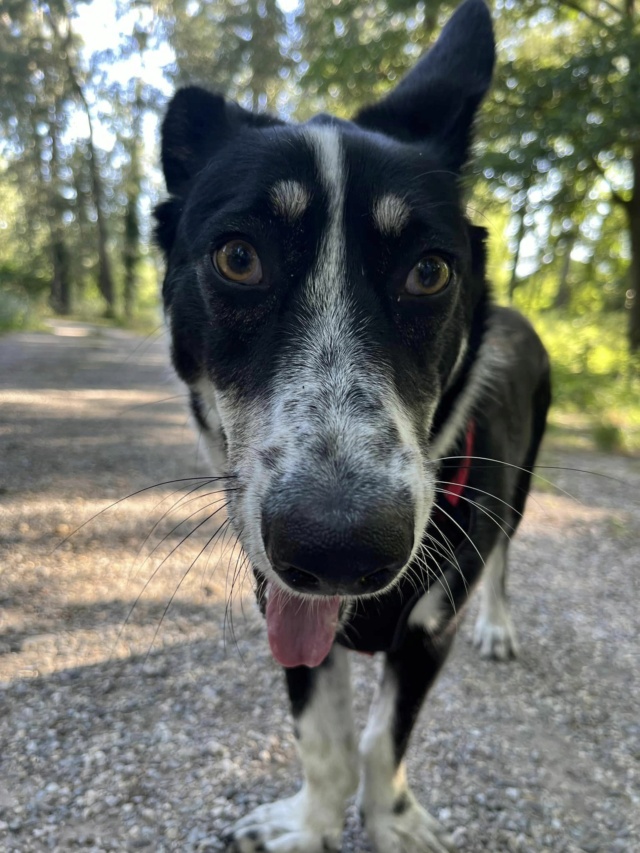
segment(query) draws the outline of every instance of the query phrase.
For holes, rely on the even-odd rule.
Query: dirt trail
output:
[[[256,803],[294,791],[298,771],[280,672],[270,658],[260,618],[236,582],[233,611],[227,610],[228,578],[244,576],[241,556],[225,526],[211,544],[209,538],[224,520],[224,493],[205,480],[168,481],[207,475],[184,406],[183,393],[170,372],[163,335],[144,340],[125,332],[60,321],[50,334],[22,334],[0,338],[0,849],[10,851],[89,850],[219,851],[222,829]],[[454,833],[462,853],[640,851],[640,461],[555,450],[546,450],[544,463],[615,475],[625,483],[558,469],[540,472],[579,500],[541,484],[513,549],[511,590],[523,654],[515,665],[481,662],[468,643],[476,608],[472,603],[448,665],[424,711],[410,750],[409,775],[421,800]],[[354,659],[356,711],[361,722],[374,684],[376,663]],[[352,808],[348,818],[343,853],[368,851]],[[125,496],[159,482],[165,484],[115,504],[62,543],[77,526]]]

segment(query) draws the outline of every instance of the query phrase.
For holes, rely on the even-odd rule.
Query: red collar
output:
[[[445,498],[454,508],[458,504],[461,496],[468,481],[474,446],[475,438],[475,423],[472,418],[468,424],[466,433],[464,455],[460,457],[460,465],[455,473],[449,480],[445,488]]]

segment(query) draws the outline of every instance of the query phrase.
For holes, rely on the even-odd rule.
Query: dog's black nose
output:
[[[262,529],[266,552],[274,569],[285,584],[297,591],[325,595],[363,595],[381,590],[389,584],[408,561],[413,547],[414,523],[412,505],[388,501],[359,512],[350,507],[347,511],[340,511],[338,499],[332,507],[323,506],[324,501],[277,501],[278,509],[264,510]]]

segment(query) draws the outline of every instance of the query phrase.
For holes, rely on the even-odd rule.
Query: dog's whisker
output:
[[[224,505],[216,510],[216,513],[222,509],[225,509],[228,505],[228,499],[224,496],[199,507],[179,522],[158,541],[145,558],[137,571],[141,571],[147,563],[164,543],[181,527],[193,518],[212,506],[222,502]],[[169,557],[182,543],[184,539],[169,553]],[[213,492],[210,494],[217,494],[217,492]],[[195,531],[192,530],[189,536]],[[205,496],[199,496],[200,498]]]
[[[430,550],[432,557],[439,555],[451,565],[454,570],[460,577],[462,581],[465,595],[469,595],[469,587],[463,570],[460,564],[455,551],[450,541],[440,529],[436,525],[436,529],[440,536],[441,541],[429,533],[427,537],[431,543]],[[444,574],[445,569],[441,571],[434,576],[438,577]],[[444,546],[445,551],[441,550]]]
[[[485,567],[485,561],[477,547],[470,536],[453,516],[449,513],[441,506],[439,508],[443,515],[444,515],[460,530],[463,535],[468,541],[476,552],[482,563]]]
[[[437,574],[433,573],[424,557],[420,555],[421,564],[430,575],[434,582],[440,584],[452,608],[453,613],[457,616],[456,605],[453,593],[444,573]],[[431,554],[430,546],[424,545],[424,548],[427,554]]]
[[[133,411],[150,406],[157,405],[179,399],[188,399],[189,395],[184,393],[178,394],[156,400],[141,403],[126,407],[116,414],[117,418],[123,416]]]
[[[501,522],[503,521],[502,517],[497,513],[483,506],[477,501],[463,495],[458,495],[459,499],[464,501],[477,509],[486,515],[501,531],[508,539],[511,539],[512,533],[507,531]],[[447,495],[448,493],[447,489],[436,488],[435,491],[440,494]]]
[[[203,476],[179,478],[160,482],[137,490],[124,497],[118,499],[91,516],[83,522],[56,544],[50,554],[56,553],[55,552],[86,526],[110,510],[126,501],[152,490],[167,485],[171,485],[181,482],[190,482],[207,480],[211,482],[215,480],[226,480],[232,478],[229,476],[212,477],[210,476]]]
[[[493,500],[502,504],[515,514],[521,518],[523,517],[523,513],[516,509],[512,504],[505,500],[500,498],[493,493],[471,485],[467,483],[464,487],[465,490],[470,490],[484,495],[489,497]],[[442,480],[438,476],[437,483],[442,486],[457,486],[458,484],[453,481]],[[448,495],[448,490],[444,489],[443,492]]]
[[[164,323],[162,323],[146,335],[133,349],[128,352],[124,361],[125,365],[135,354],[144,352],[144,349],[152,344],[156,338],[161,337],[167,334],[167,330]]]
[[[427,540],[431,543],[430,548],[431,555],[439,556],[443,559],[452,564],[455,570],[465,583],[464,574],[459,562],[456,554],[449,540],[440,533],[443,542],[441,542],[431,534],[426,533]],[[437,576],[434,571],[434,576]]]
[[[543,482],[578,504],[583,505],[583,503],[579,498],[550,480],[537,473],[538,470],[553,470],[586,474],[607,479],[622,485],[629,486],[627,482],[619,478],[600,472],[568,466],[536,465],[534,470],[497,459],[474,455],[472,456],[449,456],[431,460],[434,463],[459,460],[463,459],[471,461],[484,461],[494,463],[490,466],[474,465],[475,470],[497,466],[507,467],[527,473]]]
[[[226,518],[217,529],[205,543],[184,572],[164,608],[145,657],[145,662],[151,653],[160,629],[167,614],[175,598],[191,570],[195,565],[200,557],[214,540],[217,535],[222,528],[230,522]]]
[[[243,659],[242,652],[238,643],[235,630],[234,621],[233,605],[237,582],[242,572],[248,561],[248,556],[240,549],[234,568],[231,586],[231,592],[225,610],[225,629],[228,622],[232,642],[240,656],[241,660]],[[226,633],[225,631],[224,642],[226,649]],[[242,588],[239,593],[242,595]]]
[[[444,575],[444,571],[439,567],[438,556],[451,564],[456,572],[460,574],[464,585],[465,579],[454,552],[451,548],[450,543],[443,536],[443,543],[445,547],[449,546],[450,555],[441,549],[439,540],[429,534],[428,539],[431,544],[422,543],[420,553],[422,560],[422,565],[428,572],[430,577],[436,581]],[[430,556],[440,571],[436,571],[425,558],[425,553]]]
[[[223,642],[226,650],[226,626],[229,625],[229,629],[232,641],[238,651],[240,650],[236,639],[233,621],[233,600],[238,572],[239,571],[238,564],[242,565],[244,560],[248,558],[240,547],[233,571],[231,569],[231,565],[234,555],[236,546],[240,543],[240,533],[236,539],[231,549],[227,565],[225,584],[225,604],[223,636]],[[229,586],[229,576],[231,573],[231,582]]]
[[[193,487],[184,495],[178,499],[166,510],[162,514],[156,521],[138,549],[134,559],[132,569],[136,565],[146,546],[157,529],[164,520],[179,509],[182,509],[189,504],[197,500],[201,500],[214,494],[227,494],[235,489],[218,489],[198,495],[195,497],[190,497],[195,492],[209,485],[211,481],[206,481]],[[182,521],[177,525],[156,546],[147,557],[150,557],[157,549],[173,532],[180,527],[182,523],[188,521],[196,512]],[[166,497],[154,507],[154,512],[167,498]],[[174,491],[170,497],[174,496],[178,492]],[[203,509],[213,504],[209,504],[199,509]],[[144,561],[138,570],[139,571],[144,565]]]
[[[195,527],[184,537],[180,541],[162,560],[159,564],[152,572],[143,585],[129,609],[121,626],[116,638],[115,645],[119,643],[135,609],[139,603],[142,597],[161,569],[176,550],[192,535],[209,520],[216,515],[219,510],[217,510],[208,516]]]

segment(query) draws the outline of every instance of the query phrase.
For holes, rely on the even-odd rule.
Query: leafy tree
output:
[[[351,0],[335,3],[331,0],[306,0],[303,13],[298,22],[300,30],[297,53],[305,59],[300,85],[304,94],[298,112],[303,118],[320,106],[329,106],[331,112],[350,117],[359,107],[376,99],[392,86],[415,61],[430,43],[438,25],[438,13],[443,10],[450,11],[454,3],[445,5],[438,0],[426,3],[409,0],[379,0],[367,3]]]
[[[63,138],[68,124],[67,103],[70,97],[69,81],[64,61],[52,40],[47,26],[41,15],[35,14],[30,3],[13,1],[3,13],[0,25],[0,124],[1,134],[0,153],[7,164],[6,176],[16,190],[20,203],[12,210],[17,220],[11,224],[34,252],[34,264],[41,269],[45,264],[49,271],[52,304],[62,312],[69,311],[71,302],[71,278],[70,259],[65,240],[65,223],[74,194],[70,182],[71,174],[69,168],[70,152]]]
[[[20,220],[16,225],[28,232],[31,244],[43,244],[35,236],[44,229],[49,233],[45,250],[48,256],[50,295],[52,305],[59,313],[69,313],[72,301],[72,282],[78,274],[76,258],[85,255],[81,248],[87,240],[98,248],[98,283],[109,313],[113,314],[114,286],[107,244],[107,219],[104,199],[105,191],[100,159],[94,140],[93,118],[86,91],[87,83],[79,56],[79,43],[72,30],[70,12],[65,0],[57,0],[39,6],[26,0],[12,0],[3,11],[0,29],[0,121],[5,142],[1,150],[24,194],[24,207],[16,212]],[[70,139],[70,124],[80,108],[86,116],[88,133],[84,141]]]
[[[497,193],[509,198],[516,217],[527,204],[557,224],[547,235],[551,250],[565,251],[568,242],[581,243],[588,253],[590,239],[584,224],[593,228],[593,221],[584,212],[599,206],[602,221],[617,207],[623,211],[630,241],[629,286],[622,277],[618,285],[620,305],[629,287],[629,347],[640,349],[640,77],[640,20],[631,1],[617,7],[612,3],[574,4],[572,0],[531,1],[501,12],[502,30],[516,34],[509,37],[508,58],[499,71],[494,96],[487,108],[481,151],[486,176]]]
[[[249,108],[275,111],[304,118],[322,108],[346,117],[390,88],[425,49],[456,2],[404,0],[307,0],[295,13],[285,14],[274,0],[119,0],[121,34],[110,52],[87,55],[73,29],[78,0],[5,0],[0,15],[0,194],[6,236],[0,254],[2,280],[32,293],[47,287],[57,311],[70,311],[73,295],[96,283],[112,315],[118,300],[126,316],[133,315],[149,230],[148,214],[157,190],[147,159],[148,122],[161,114],[166,96],[141,79],[123,83],[111,67],[134,56],[151,64],[158,47],[169,48],[173,60],[162,70],[172,85],[196,82],[224,92]],[[636,0],[495,0],[494,10],[500,47],[495,86],[480,123],[471,208],[497,225],[511,250],[505,261],[496,252],[493,272],[500,294],[518,304],[576,312],[628,309],[630,347],[640,349],[640,76],[640,14]],[[98,148],[96,126],[108,129],[112,143],[108,151]],[[32,259],[26,271],[22,258]]]
[[[289,38],[287,19],[275,0],[202,0],[196,3],[189,0],[151,0],[150,6],[155,14],[149,33],[150,38],[163,40],[170,45],[175,55],[175,65],[165,70],[175,84],[197,83],[222,92],[242,103],[247,108],[261,110],[277,108],[277,99],[284,82],[290,74],[293,64],[285,49]]]

